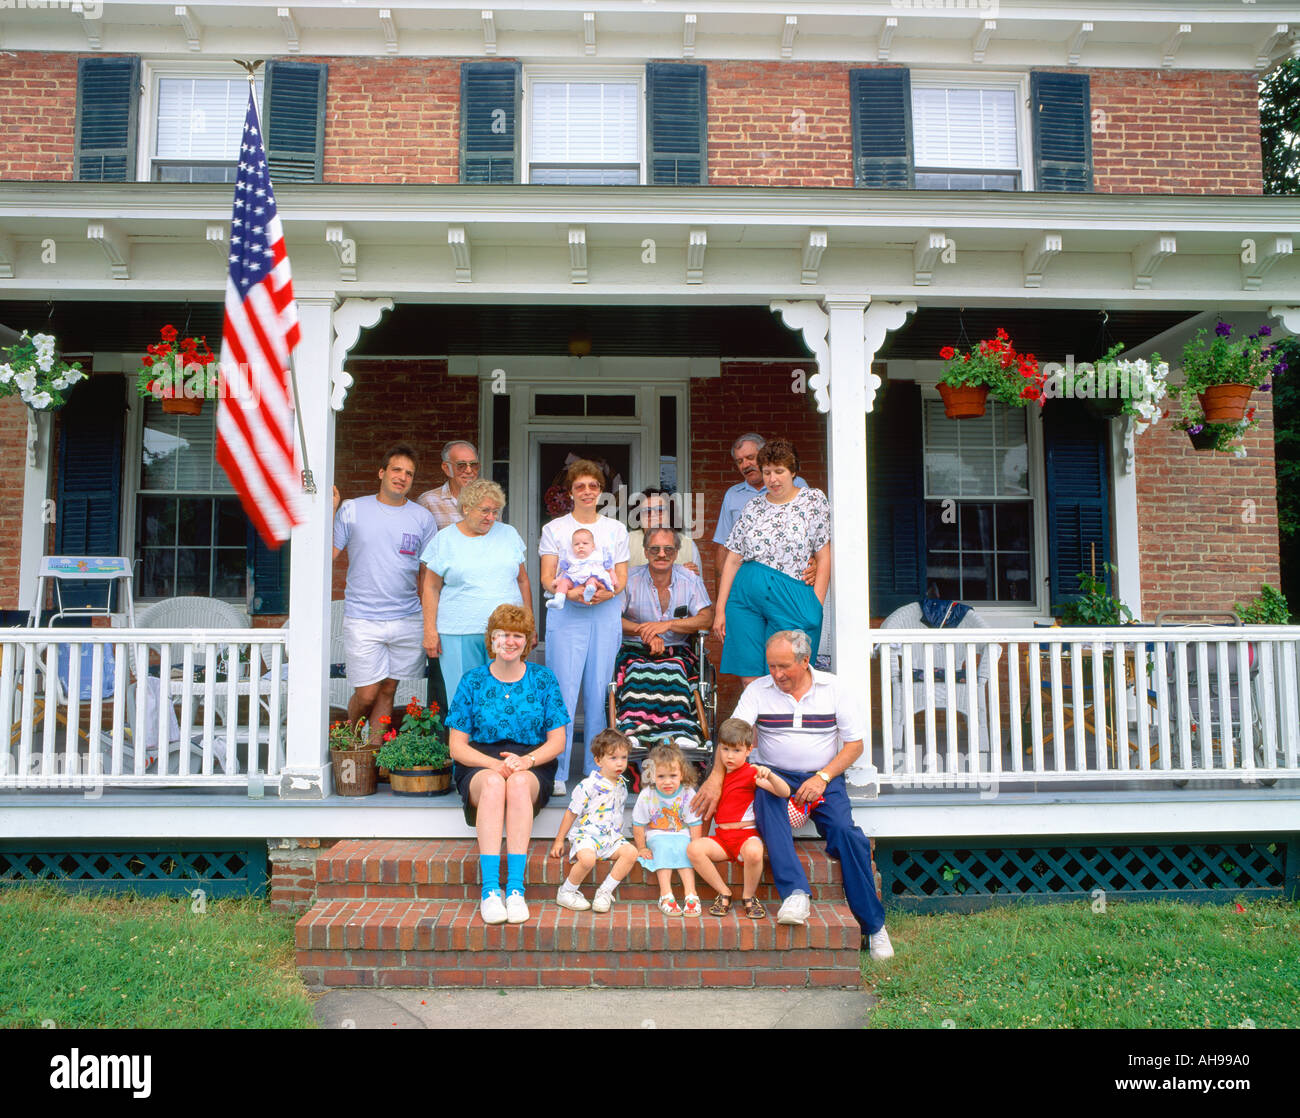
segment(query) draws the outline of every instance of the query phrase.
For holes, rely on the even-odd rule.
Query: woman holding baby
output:
[[[539,546],[541,586],[546,593],[561,595],[562,607],[547,610],[546,662],[558,681],[569,719],[555,783],[557,793],[565,790],[572,751],[573,719],[581,693],[588,755],[595,736],[606,727],[606,690],[621,642],[621,595],[627,580],[629,554],[627,529],[623,524],[596,511],[606,481],[600,466],[590,460],[577,460],[566,471],[565,484],[573,501],[573,511],[544,525]]]

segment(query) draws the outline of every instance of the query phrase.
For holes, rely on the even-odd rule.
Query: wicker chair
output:
[[[353,692],[347,681],[345,671],[346,656],[343,633],[344,611],[344,600],[331,601],[331,614],[330,677],[328,683],[328,697],[329,707],[346,711]],[[394,699],[394,710],[400,712],[413,697],[423,706],[427,701],[427,678],[400,679]]]

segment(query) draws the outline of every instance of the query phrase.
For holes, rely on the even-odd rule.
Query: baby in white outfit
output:
[[[561,556],[558,566],[558,575],[555,586],[555,596],[546,602],[547,609],[563,609],[568,591],[579,585],[583,585],[583,601],[590,603],[598,589],[602,587],[613,592],[615,588],[613,577],[613,561],[608,549],[601,549],[600,557],[595,554],[596,546],[594,534],[588,529],[579,528],[571,536],[571,546],[574,557],[571,561],[567,556]]]

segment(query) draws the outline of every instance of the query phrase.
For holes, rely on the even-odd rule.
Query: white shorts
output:
[[[576,861],[578,850],[586,848],[594,851],[598,860],[608,860],[613,858],[624,845],[628,845],[628,840],[621,835],[601,830],[599,831],[581,831],[570,837],[570,861]]]
[[[377,621],[344,617],[343,626],[347,682],[354,689],[367,686],[386,679],[422,678],[425,674],[427,659],[423,647],[423,614],[415,614],[410,617],[389,621]]]

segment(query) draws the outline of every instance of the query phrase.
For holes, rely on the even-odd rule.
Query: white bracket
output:
[[[362,329],[372,327],[377,323],[384,312],[393,309],[393,301],[387,298],[375,299],[350,298],[343,301],[334,311],[332,317],[335,337],[331,349],[331,389],[330,406],[335,411],[342,411],[347,394],[354,381],[343,367],[348,354],[357,341]]]
[[[1293,238],[1289,235],[1275,235],[1258,253],[1255,263],[1249,264],[1242,262],[1242,281],[1243,291],[1257,291],[1261,289],[1264,275],[1278,260],[1285,256],[1290,256],[1293,251]]]
[[[798,30],[798,16],[788,15],[785,19],[782,30],[780,42],[780,56],[784,58],[792,58],[794,41]]]
[[[176,5],[174,9],[174,13],[181,26],[186,37],[189,50],[196,52],[202,50],[202,26],[193,11],[185,5]]]
[[[691,58],[695,56],[696,45],[697,15],[689,12],[684,17],[682,54],[684,58]]]
[[[472,281],[471,272],[471,246],[464,227],[449,227],[447,238],[455,269],[456,282],[463,283],[468,283]]]
[[[1040,288],[1043,275],[1050,261],[1062,251],[1063,239],[1059,232],[1045,232],[1027,245],[1022,253],[1024,276],[1023,284],[1025,288]]]
[[[821,260],[828,243],[828,235],[826,229],[811,229],[809,233],[803,250],[801,280],[802,284],[815,284],[818,279]]]
[[[871,370],[874,358],[884,341],[885,335],[904,326],[908,316],[917,312],[917,303],[908,301],[895,303],[887,302],[873,302],[868,305],[864,314],[865,365],[864,369],[865,411],[874,411],[874,400],[882,382],[880,377]]]
[[[1165,43],[1162,49],[1162,66],[1167,69],[1174,66],[1177,54],[1184,39],[1191,33],[1192,25],[1184,23],[1179,25],[1177,29]]]
[[[1083,47],[1094,29],[1093,22],[1082,22],[1069,42],[1067,54],[1067,64],[1071,66],[1078,65]]]
[[[1125,415],[1111,421],[1123,423],[1122,442],[1121,471],[1124,475],[1131,475],[1135,468],[1135,440],[1136,436],[1134,416]]]
[[[790,301],[775,300],[770,303],[770,310],[781,315],[785,328],[801,331],[805,346],[811,351],[818,367],[817,372],[808,380],[808,386],[812,390],[818,411],[823,414],[828,412],[830,407],[829,385],[831,372],[829,344],[827,338],[830,322],[829,315],[818,302],[810,300]]]
[[[707,248],[707,231],[702,229],[694,229],[690,231],[687,250],[686,283],[702,283],[704,279],[705,256]]]
[[[218,223],[208,223],[205,230],[205,243],[213,247],[220,257],[223,263],[228,269],[229,257],[229,242],[225,225]]]
[[[102,47],[102,4],[93,5],[93,9],[96,13],[93,17],[87,14],[86,6],[79,2],[72,5],[71,10],[74,14],[78,15],[90,49],[99,51]]]
[[[0,279],[13,279],[15,275],[17,248],[15,239],[6,232],[0,231]]]
[[[596,52],[596,18],[594,12],[584,12],[583,20],[584,54],[593,56]]]
[[[37,468],[37,453],[39,442],[39,416],[47,413],[39,412],[31,407],[27,407],[27,431],[25,451],[26,455],[26,465],[30,468]]]
[[[585,284],[588,280],[588,267],[586,229],[580,226],[571,226],[568,231],[568,242],[570,257],[571,282],[575,284]]]
[[[282,28],[285,37],[287,50],[291,53],[298,53],[300,49],[300,33],[291,9],[287,7],[278,7],[276,13]]]
[[[385,42],[385,49],[388,54],[398,54],[398,32],[393,18],[391,9],[379,8],[378,17],[381,29]]]
[[[976,63],[983,63],[988,45],[997,29],[997,22],[993,20],[985,20],[975,35],[972,46],[972,61]]]
[[[107,222],[89,222],[87,228],[87,239],[100,245],[109,263],[111,275],[114,279],[129,279],[130,255],[130,239],[114,226]]]
[[[1267,70],[1271,64],[1274,52],[1289,35],[1289,24],[1277,24],[1274,31],[1257,47],[1256,68],[1260,70]]]
[[[497,55],[497,35],[494,12],[493,10],[481,10],[481,17],[485,55],[492,56]]]
[[[357,281],[357,252],[355,239],[348,237],[342,225],[337,224],[325,226],[325,243],[334,250],[339,262],[340,279],[344,281]]]
[[[1155,272],[1164,260],[1177,251],[1176,237],[1172,234],[1157,234],[1137,248],[1132,254],[1134,273],[1134,289],[1147,290],[1151,288]]]
[[[1285,329],[1294,335],[1300,335],[1300,306],[1274,306],[1269,308],[1269,315],[1280,319]]]
[[[899,22],[897,17],[890,16],[886,18],[878,41],[877,56],[877,61],[888,61],[892,47],[893,41],[898,29]]]
[[[929,286],[932,280],[934,268],[948,243],[948,239],[945,232],[932,230],[914,245],[914,285],[919,286]]]

